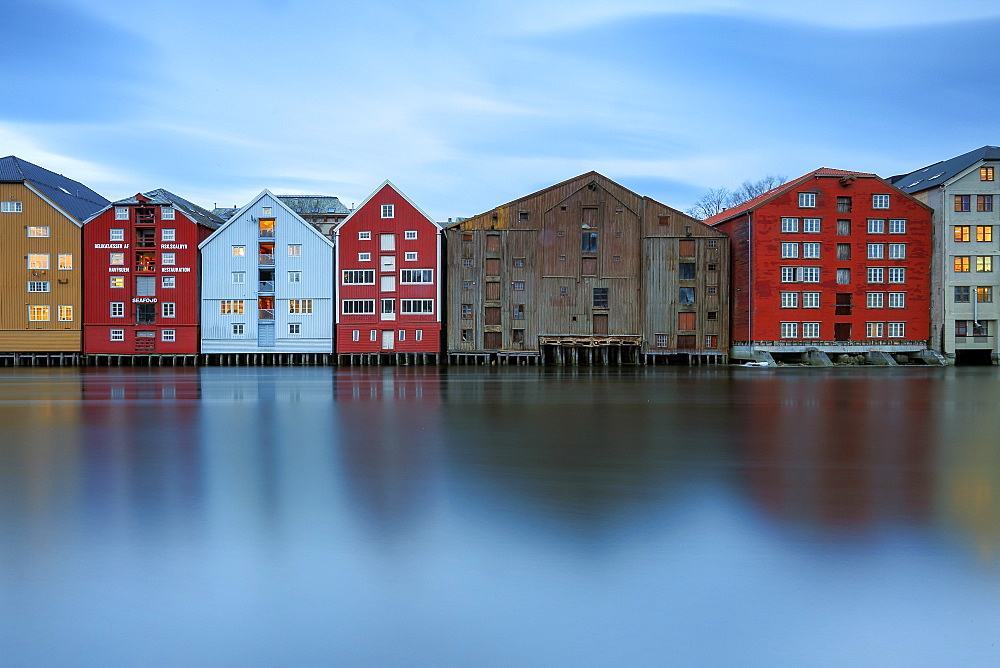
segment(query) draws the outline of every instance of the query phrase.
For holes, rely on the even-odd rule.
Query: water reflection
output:
[[[0,369],[0,644],[10,664],[155,664],[222,663],[509,665],[656,663],[771,665],[778,663],[993,663],[992,638],[1000,616],[998,572],[1000,380],[992,369],[757,370],[715,369],[370,368],[31,369]]]

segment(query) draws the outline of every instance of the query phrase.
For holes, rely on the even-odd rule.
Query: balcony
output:
[[[274,231],[273,227],[259,227],[259,238],[274,238]]]
[[[275,310],[272,308],[259,308],[258,320],[269,320],[273,321],[274,319]]]
[[[835,308],[835,315],[852,315],[852,305],[837,305]]]
[[[137,264],[135,269],[137,273],[148,273],[156,271],[156,262],[141,262]]]
[[[259,265],[264,266],[274,266],[274,254],[259,254]]]
[[[275,290],[275,284],[273,280],[268,281],[259,281],[258,286],[258,292],[265,293],[273,293]]]

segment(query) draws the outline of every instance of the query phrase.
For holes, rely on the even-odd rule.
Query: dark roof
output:
[[[825,168],[821,168],[778,186],[752,199],[707,218],[701,222],[712,226],[740,215],[748,211],[755,209],[761,205],[793,189],[804,182],[815,177],[854,177],[879,178],[876,174],[870,173]]]
[[[219,217],[224,221],[228,220],[234,216],[239,209],[238,207],[234,207],[230,208],[226,207],[217,207],[212,210],[213,214]]]
[[[198,224],[211,229],[216,229],[224,223],[225,219],[164,189],[158,189],[141,194],[151,203],[172,206],[185,212]],[[115,201],[113,205],[134,205],[140,203],[136,196]]]
[[[337,196],[311,195],[281,195],[277,198],[295,212],[301,214],[349,214],[350,210],[341,202]]]
[[[987,145],[964,154],[926,166],[909,173],[890,177],[891,183],[901,190],[907,193],[919,192],[940,185],[979,161],[986,160],[1000,160],[1000,147]]]
[[[82,222],[109,204],[107,199],[80,183],[12,155],[0,158],[0,182],[21,182],[29,184],[71,216]]]

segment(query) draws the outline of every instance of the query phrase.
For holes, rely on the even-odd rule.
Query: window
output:
[[[694,280],[696,277],[696,263],[682,262],[678,264],[678,280]],[[784,250],[785,244],[781,244]],[[797,244],[790,244],[793,246],[797,246]]]
[[[837,234],[841,236],[849,236],[851,233],[851,221],[848,219],[839,219],[837,222]]]
[[[50,237],[50,226],[28,226],[27,229],[27,237]]]
[[[243,336],[245,332],[245,323],[232,323],[232,329],[231,327],[232,336]]]
[[[371,261],[371,253],[369,252],[361,252],[363,253],[358,253],[358,261],[364,262]]]
[[[125,257],[124,253],[119,252],[109,253],[109,265],[124,265],[124,261]]]
[[[472,304],[461,304],[461,319],[472,319]]]
[[[965,337],[970,335],[969,328],[970,322],[972,323],[972,330],[971,335],[977,337],[984,337],[989,336],[989,321],[984,321],[980,322],[972,321],[955,321],[955,337]]]
[[[781,282],[785,283],[794,282],[798,282],[798,268],[794,267],[781,267]]]
[[[512,289],[516,291],[521,291],[525,290],[525,281],[513,281],[512,284]]]
[[[232,281],[233,284],[245,284],[246,280],[246,272],[242,271],[236,271],[231,273]]]
[[[705,335],[705,349],[713,349],[717,347],[718,343],[718,335]]]
[[[992,268],[993,264],[992,260],[992,256],[976,256],[976,272],[991,272],[994,270]]]
[[[165,329],[161,331],[161,340],[165,342],[174,342],[176,337],[175,330],[171,329]]]
[[[598,236],[596,232],[586,232],[582,234],[582,244],[581,251],[588,253],[597,251],[597,238]]]
[[[301,335],[301,323],[288,323],[288,335]]]
[[[880,259],[884,258],[884,244],[876,244],[868,243],[867,246],[867,257],[870,259]]]
[[[111,228],[109,231],[109,241],[124,241],[124,228]]]
[[[595,287],[593,290],[593,308],[600,308],[604,309],[609,308],[609,288],[605,287]],[[693,288],[686,288],[691,291],[691,301],[685,303],[693,303],[694,301]],[[682,294],[685,288],[681,288]],[[684,303],[682,298],[682,303]]]
[[[524,344],[524,329],[512,329],[512,343],[519,344]]]
[[[422,330],[417,329],[419,330],[415,330],[415,340],[419,342],[420,341],[422,341]]]
[[[993,227],[990,225],[980,225],[976,227],[976,240],[979,242],[991,242],[993,239],[993,233],[992,235]]]
[[[846,285],[850,284],[850,268],[838,268],[836,271],[836,278],[837,284]]]
[[[473,331],[470,329],[462,329],[460,335],[462,342],[472,342],[473,338]]]
[[[378,330],[370,330],[370,341],[377,341],[378,334]]]
[[[525,258],[514,258],[513,262],[513,266],[518,267],[523,267],[524,265]]]
[[[867,281],[869,284],[878,283],[884,283],[884,268],[878,268],[868,267],[867,270]]]
[[[887,334],[889,338],[904,338],[905,334],[905,323],[901,322],[889,322],[887,325]]]
[[[906,279],[905,280],[906,269],[901,267],[896,267],[888,269],[888,282],[900,284],[905,283]]]
[[[474,237],[473,233],[469,232],[463,232],[462,236],[462,240],[464,243],[468,243],[472,242]]]
[[[656,333],[655,336],[655,347],[660,348],[664,348],[668,347],[668,334],[662,333]]]
[[[462,266],[465,267],[472,267],[473,265],[473,260],[470,258],[463,258],[462,261]]]
[[[129,209],[126,207],[115,207],[115,220],[129,220]]]
[[[994,181],[994,167],[990,166],[985,166],[980,168],[980,181]]]
[[[59,321],[67,322],[73,320],[73,305],[59,305],[58,310],[58,317]]]
[[[977,195],[977,212],[993,212],[993,199],[992,195]]]
[[[162,276],[162,288],[166,288],[168,289],[175,288],[176,284],[175,277],[173,276]]]
[[[718,286],[713,285],[711,286],[706,286],[706,293],[709,295],[716,295],[718,290]]]
[[[906,244],[896,243],[890,243],[888,246],[889,259],[906,259]]]
[[[901,292],[888,292],[888,308],[905,308],[905,293]]]
[[[50,321],[50,307],[47,305],[28,305],[28,321]]]
[[[820,292],[802,292],[802,308],[820,308]]]
[[[818,322],[804,322],[802,325],[802,338],[811,339],[819,339],[820,323]]]
[[[880,234],[884,233],[885,219],[868,219],[868,234]]]
[[[400,284],[425,284],[433,282],[433,269],[402,269],[400,272]]]
[[[313,313],[313,299],[290,299],[288,313],[291,314],[309,314]],[[357,300],[361,302],[365,300]]]
[[[433,314],[434,310],[434,299],[402,299],[400,309],[402,314]]]
[[[161,220],[175,220],[175,211],[172,207],[164,206],[161,209]]]
[[[796,292],[781,292],[781,308],[798,308],[798,302],[799,294]]]
[[[120,288],[124,288],[124,276],[110,276],[110,288],[116,289]]]
[[[301,256],[302,252],[302,244],[288,244],[288,256],[292,257],[296,257]]]
[[[956,195],[954,198],[954,211],[959,212],[967,212],[971,210],[971,195]]]
[[[808,283],[816,283],[820,282],[820,267],[803,267],[800,269],[801,273],[802,281]]]
[[[889,234],[906,234],[906,219],[889,219]]]
[[[884,308],[884,294],[879,292],[869,292],[867,295],[867,308],[872,309],[879,308]]]
[[[851,245],[848,243],[837,243],[837,260],[842,261],[851,260]]]
[[[110,329],[110,341],[124,341],[124,329]]]
[[[799,221],[798,218],[783,217],[781,220],[781,232],[786,233],[793,233],[798,232],[798,225]]]
[[[176,240],[176,230],[171,228],[162,228],[161,231],[161,241],[167,242],[171,242]]]
[[[821,230],[821,219],[817,218],[804,218],[802,222],[803,222],[803,233],[819,233]]]
[[[358,240],[370,240],[371,238],[371,231],[359,231],[358,234]]]
[[[375,279],[375,272],[371,269],[365,270],[346,270],[342,271],[342,284],[347,285],[374,285]]]
[[[405,252],[404,257],[404,261],[417,261],[418,257],[418,252]]]
[[[73,267],[73,258],[72,254],[58,254],[57,259],[57,266],[59,270],[71,270]]]
[[[872,209],[890,209],[890,195],[886,194],[876,194],[872,196]]]
[[[360,331],[358,330],[353,330],[352,333],[352,338],[351,340],[355,342],[359,341],[360,337]]]
[[[288,283],[293,284],[301,283],[301,279],[302,271],[287,271]]]
[[[16,201],[5,201],[0,203],[0,212],[5,213],[22,213],[22,202]]]
[[[27,292],[50,292],[50,281],[27,281]]]
[[[695,289],[692,287],[679,287],[679,304],[695,304]],[[596,300],[596,289],[595,287],[595,302]]]
[[[706,242],[707,244],[707,248],[712,249],[717,249],[718,247],[718,240],[716,239],[710,239]]]
[[[28,253],[28,269],[45,270],[49,269],[49,254],[39,253]],[[123,254],[120,254],[123,258]]]
[[[564,296],[568,294],[568,288],[564,286],[560,286],[560,296]]]
[[[798,258],[798,243],[781,243],[781,258]]]
[[[524,308],[525,304],[513,304],[512,317],[515,320],[525,320]]]
[[[381,204],[381,218],[385,219],[394,217],[394,204]]]
[[[836,202],[837,208],[837,212],[842,213],[850,213],[852,210],[852,198],[849,196],[838,196]]]
[[[706,314],[706,320],[712,321],[718,319],[718,311],[707,311]]]
[[[244,313],[244,300],[221,300],[220,305],[220,314],[223,315],[240,314]]]
[[[878,322],[868,322],[866,325],[866,334],[868,339],[879,338],[884,338],[884,323]]]
[[[404,240],[416,240],[418,237],[416,230],[408,230],[404,232]]]
[[[789,338],[798,338],[798,323],[790,322],[782,322],[780,325],[780,337],[784,339]]]
[[[237,257],[244,257],[246,254],[246,247],[242,245],[233,245],[232,248],[232,256]]]
[[[167,318],[171,318],[175,317],[176,308],[176,303],[170,302],[162,302],[162,317]]]
[[[953,260],[953,268],[955,272],[970,272],[970,256],[955,256]]]
[[[988,303],[993,302],[993,290],[991,286],[981,286],[976,288],[977,298],[977,302],[984,303]]]
[[[953,230],[954,240],[956,242],[966,242],[970,241],[970,226],[967,225],[963,226],[954,226]]]
[[[816,208],[816,193],[798,193],[798,206],[801,208]]]
[[[802,257],[808,259],[820,259],[820,243],[810,242],[802,244]]]
[[[402,329],[398,331],[398,340],[401,341],[405,341],[405,330]]]
[[[175,265],[175,261],[176,257],[175,253],[171,252],[163,252],[162,255],[162,261],[163,265]]]
[[[954,286],[954,303],[970,303],[970,286]]]
[[[346,315],[373,315],[375,312],[375,303],[374,299],[347,299],[342,301],[342,313]]]
[[[471,290],[472,288],[472,284],[474,284],[470,281],[463,281],[462,284],[462,289],[465,290]]]

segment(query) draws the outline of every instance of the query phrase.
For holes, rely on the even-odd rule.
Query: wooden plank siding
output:
[[[712,353],[722,353],[728,348],[728,318],[724,304],[728,274],[728,237],[680,212],[631,191],[593,171],[532,194],[446,228],[448,263],[447,315],[449,323],[446,346],[449,353],[503,351],[540,352],[540,337],[562,337],[601,345],[602,341],[626,338],[646,351],[676,352],[676,336],[667,348],[655,348],[655,332],[674,333],[678,302],[677,264],[679,239],[689,237],[697,241],[695,263],[716,265],[713,273],[703,267],[695,273],[696,303],[683,308],[698,311],[697,327],[692,333],[702,350],[706,333],[717,337]],[[707,298],[707,286],[716,286],[716,294]],[[708,249],[708,239],[714,240],[716,248]],[[712,310],[716,320],[709,321],[707,311]]]
[[[0,351],[77,352],[81,351],[82,292],[81,253],[82,235],[80,223],[55,206],[33,188],[23,183],[0,183],[0,200],[22,202],[22,212],[0,214],[0,345]],[[49,319],[45,321],[28,321],[29,305],[49,306]],[[29,269],[28,254],[43,254],[48,256],[48,269]],[[49,292],[28,292],[28,281],[44,281],[49,283]],[[28,227],[48,228],[48,237],[28,237]],[[73,269],[59,269],[59,254],[71,255]],[[72,307],[72,320],[59,320],[60,305]]]

